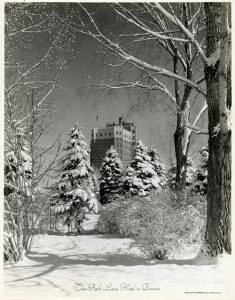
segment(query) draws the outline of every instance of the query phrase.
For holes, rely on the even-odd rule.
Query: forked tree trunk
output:
[[[209,142],[208,174],[207,217],[207,221],[205,237],[205,242],[206,250],[211,256],[215,256],[225,251],[231,253],[230,229],[231,225],[230,217],[231,211],[231,141],[230,132],[226,129],[222,129],[216,134],[214,129],[219,123],[221,126],[221,117],[224,113],[221,109],[221,93],[227,93],[227,87],[221,85],[221,79],[224,75],[221,72],[221,60],[214,65],[208,64],[205,68],[205,73],[207,88],[208,116]],[[209,57],[219,48],[220,32],[220,23],[219,23],[221,12],[221,4],[210,2],[204,4],[206,16],[206,37],[207,57]],[[224,21],[223,16],[221,19],[221,27]],[[221,43],[224,41],[221,38]]]

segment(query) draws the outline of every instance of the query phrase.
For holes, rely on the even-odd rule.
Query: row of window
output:
[[[96,136],[99,136],[97,135],[101,136],[112,135],[112,133],[110,132],[105,132],[107,131],[103,132],[104,133],[101,132],[100,134],[96,133]],[[116,133],[115,131],[116,135],[122,135],[122,131],[116,131]],[[126,137],[130,138],[132,136],[126,135],[128,134],[124,134],[124,137]],[[132,133],[135,133],[135,130],[132,130]]]
[[[103,132],[105,133],[103,133],[98,134],[97,132],[96,136],[103,136],[112,135],[112,133],[110,132],[106,133],[108,132]]]
[[[95,141],[100,143],[104,142],[108,142],[107,141],[113,142],[113,139],[102,139]]]
[[[109,139],[107,138],[105,139],[98,139],[96,142],[102,143],[103,141],[103,143],[108,141],[113,142],[114,139],[113,138]],[[115,140],[118,141],[123,141],[123,143],[128,143],[129,144],[133,142],[126,140],[125,140],[121,137],[116,137]],[[133,140],[135,140],[135,137],[132,137]]]
[[[111,136],[113,134],[110,132],[108,133],[106,132],[102,133],[98,134],[97,132],[96,136],[107,136],[107,135]],[[126,138],[130,138],[129,139],[132,137],[126,134],[124,134],[125,139]],[[116,135],[122,135],[122,132],[116,132]]]

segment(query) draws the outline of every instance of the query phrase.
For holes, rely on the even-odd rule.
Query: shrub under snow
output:
[[[102,233],[119,233],[124,236],[133,238],[137,246],[148,256],[156,260],[166,259],[169,257],[174,257],[175,253],[185,247],[194,243],[200,244],[203,232],[205,220],[205,213],[200,211],[194,205],[189,205],[184,208],[176,208],[172,202],[172,192],[166,190],[159,192],[153,192],[147,197],[143,197],[135,196],[108,204],[102,211],[97,224],[98,231]]]

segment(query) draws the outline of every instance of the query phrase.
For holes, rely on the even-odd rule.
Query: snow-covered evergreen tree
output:
[[[132,162],[130,167],[125,170],[123,178],[123,189],[124,193],[131,193],[131,195],[148,196],[151,190],[160,188],[161,177],[157,173],[155,169],[154,156],[153,154],[149,155],[147,147],[145,147],[141,141],[138,141],[136,148],[135,158]]]
[[[5,161],[5,168],[4,172],[5,174],[5,186],[4,190],[6,195],[13,193],[17,193],[18,195],[29,196],[30,194],[32,175],[32,159],[30,155],[28,150],[27,143],[23,129],[18,126],[15,130],[16,132],[15,137],[13,142],[12,140],[12,147],[6,152]]]
[[[200,151],[200,163],[196,171],[196,176],[194,184],[194,191],[198,194],[202,195],[206,195],[207,193],[207,185],[208,167],[208,156],[209,154],[208,149],[207,147],[203,147]]]
[[[82,230],[81,225],[85,218],[85,214],[90,211],[97,212],[98,210],[95,192],[95,187],[94,172],[88,162],[88,152],[87,145],[84,139],[80,125],[76,123],[70,131],[66,147],[64,149],[65,154],[63,156],[60,160],[59,165],[60,179],[56,186],[56,193],[54,196],[54,207],[55,213],[64,217],[64,221],[69,227],[72,222],[74,222],[75,226],[78,231]]]
[[[109,150],[106,153],[106,155],[101,165],[100,172],[101,177],[100,178],[100,201],[103,205],[111,201],[111,197],[114,195],[119,193],[122,186],[122,181],[123,165],[121,160],[119,157],[118,153],[112,145]]]
[[[147,153],[150,157],[151,158],[150,162],[154,167],[154,169],[157,174],[160,178],[159,185],[161,188],[165,187],[167,182],[166,172],[166,168],[159,156],[156,149],[155,148],[150,146],[151,147],[148,147]]]
[[[188,157],[186,167],[187,165],[186,182],[186,188],[188,188],[192,186],[194,178],[195,173],[195,169],[193,165],[193,160],[191,156],[189,155]],[[168,171],[167,175],[168,177],[168,183],[169,187],[173,190],[176,189],[176,165],[177,164],[173,163]]]

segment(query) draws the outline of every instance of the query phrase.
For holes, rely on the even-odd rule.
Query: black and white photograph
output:
[[[4,55],[3,98],[2,163],[3,176],[2,189],[2,259],[3,263],[2,300],[51,299],[150,299],[167,300],[196,299],[235,300],[234,278],[235,274],[232,233],[232,116],[232,3],[220,1],[198,2],[150,2],[132,1],[128,2],[72,1],[4,1],[2,14]]]

